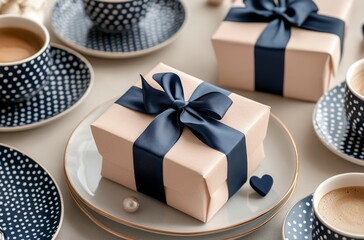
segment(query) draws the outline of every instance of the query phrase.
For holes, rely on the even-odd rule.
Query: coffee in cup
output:
[[[30,57],[38,52],[42,48],[43,44],[43,40],[39,36],[32,32],[28,30],[20,28],[10,27],[0,28],[0,63],[7,63],[19,61]]]
[[[347,173],[332,177],[321,183],[315,191],[313,197],[313,213],[312,236],[312,240],[319,240],[323,239],[328,240],[343,240],[347,239],[354,240],[364,239],[364,173]]]
[[[16,16],[0,16],[0,102],[7,103],[21,102],[29,99],[38,93],[48,82],[47,76],[50,69],[50,63],[49,48],[50,38],[47,29],[42,25],[30,19]]]
[[[350,126],[353,131],[364,137],[364,58],[354,63],[349,69],[346,76],[345,102],[345,111],[349,126]]]
[[[322,218],[329,224],[340,230],[347,232],[364,235],[364,186],[351,186],[347,187],[336,189],[324,195],[319,202],[318,206],[318,210]]]

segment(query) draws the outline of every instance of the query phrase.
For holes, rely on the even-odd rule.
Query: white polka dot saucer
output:
[[[364,166],[364,139],[353,131],[347,123],[344,104],[345,98],[345,81],[324,94],[318,102],[314,111],[313,118],[313,123],[314,129],[318,137],[325,146],[334,153],[343,158],[358,165]]]
[[[48,240],[55,239],[61,227],[64,211],[64,207],[61,193],[56,183],[45,169],[36,162],[27,156],[11,147],[0,144],[0,227],[2,234],[8,240],[32,240],[37,239]]]
[[[312,205],[312,195],[309,195],[294,205],[287,215],[284,221],[282,235],[283,233],[283,239],[288,240],[312,240],[312,226],[314,219]]]
[[[91,21],[86,14],[83,5],[83,1],[58,0],[54,6],[51,17],[51,22],[53,30],[57,37],[70,46],[85,54],[98,57],[109,58],[125,58],[143,55],[159,49],[169,44],[176,39],[185,24],[186,16],[185,8],[180,0],[150,0],[146,15],[136,24],[134,24],[132,28],[121,33],[105,33],[99,30]],[[117,17],[124,18],[122,14]]]
[[[36,95],[30,99],[24,102],[7,104],[2,102],[0,105],[0,132],[18,131],[33,128],[45,124],[62,116],[71,111],[83,101],[90,91],[94,80],[94,76],[92,68],[90,64],[84,57],[72,50],[52,43],[50,50],[52,65],[50,68],[51,72],[48,76],[48,84]]]

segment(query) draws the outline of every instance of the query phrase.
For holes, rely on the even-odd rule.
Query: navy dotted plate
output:
[[[36,127],[43,124],[60,117],[72,110],[87,96],[91,89],[93,82],[93,71],[91,66],[87,60],[79,54],[67,48],[52,43],[50,51],[52,59],[51,73],[48,77],[49,84],[43,88],[40,92],[29,100],[24,102],[11,104],[0,104],[0,131],[18,131]]]
[[[364,138],[353,132],[347,122],[344,105],[345,97],[345,81],[324,94],[318,102],[314,111],[313,120],[314,130],[324,145],[334,153],[343,158],[356,164],[364,166]]]
[[[56,35],[64,42],[81,52],[85,54],[101,57],[112,58],[120,58],[133,57],[151,52],[161,48],[172,42],[177,36],[185,22],[185,9],[182,3],[178,0],[151,0],[146,16],[139,21],[131,30],[120,33],[116,33],[112,34],[104,33],[97,29],[85,13],[82,0],[58,0],[53,9],[51,19],[51,24]]]
[[[314,219],[312,205],[312,196],[311,194],[294,205],[287,215],[285,220],[283,224],[283,239],[288,240],[312,240],[312,226]]]
[[[0,227],[5,234],[8,240],[30,240],[41,239],[43,240],[54,239],[59,231],[63,217],[63,203],[61,194],[55,182],[49,174],[40,165],[30,158],[22,153],[8,146],[0,145]]]

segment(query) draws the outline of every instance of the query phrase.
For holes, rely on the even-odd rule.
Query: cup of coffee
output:
[[[146,15],[148,6],[149,0],[83,0],[85,11],[88,16],[97,27],[101,30],[105,32],[121,32],[125,30],[131,29],[134,24],[138,23],[140,19]]]
[[[329,240],[351,240],[364,239],[364,173],[348,173],[335,176],[328,179],[319,185],[314,194],[313,199],[313,206],[314,218],[312,232],[312,240],[318,240],[322,239]]]
[[[39,92],[47,83],[47,74],[49,70],[49,48],[50,38],[47,29],[42,25],[36,22],[26,18],[14,16],[0,16],[0,102],[19,102],[27,100]]]
[[[346,75],[345,103],[345,110],[348,122],[354,132],[356,132],[362,136],[364,136],[364,58],[354,63],[349,69]]]

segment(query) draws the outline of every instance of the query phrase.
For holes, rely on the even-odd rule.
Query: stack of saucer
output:
[[[97,150],[90,128],[91,123],[99,117],[112,102],[108,102],[95,110],[81,122],[70,138],[65,153],[65,176],[71,194],[77,204],[86,215],[98,225],[113,234],[124,238],[157,239],[183,238],[187,236],[197,239],[211,239],[234,238],[246,235],[263,225],[274,217],[289,199],[296,185],[298,169],[298,158],[296,148],[291,136],[284,125],[275,116],[271,115],[265,146],[267,157],[254,174],[259,175],[268,172],[274,177],[275,183],[269,195],[263,198],[258,195],[246,185],[233,197],[227,203],[210,222],[204,224],[172,208],[142,194],[135,192],[101,177],[101,165],[102,159]],[[140,209],[136,213],[130,214],[123,210],[123,199],[129,196],[135,196],[139,199]],[[155,216],[160,216],[156,222]]]

